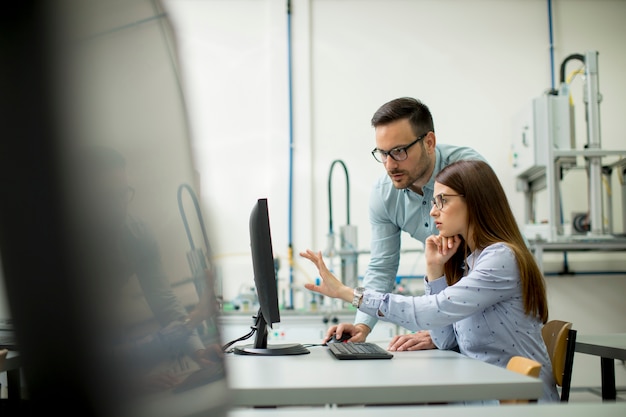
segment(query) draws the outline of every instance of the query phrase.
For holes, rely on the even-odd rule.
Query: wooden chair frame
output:
[[[551,362],[554,376],[557,386],[561,386],[561,391],[560,398],[561,402],[568,402],[570,393],[577,330],[572,329],[572,323],[559,320],[551,320],[545,324],[542,330],[543,339],[547,347]]]

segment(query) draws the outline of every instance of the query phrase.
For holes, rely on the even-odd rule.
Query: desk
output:
[[[525,404],[501,406],[435,406],[391,407],[387,406],[375,407],[358,407],[315,409],[257,409],[233,410],[228,413],[227,417],[347,417],[378,417],[382,416],[405,417],[501,417],[505,415],[509,417],[553,417],[557,416],[580,417],[613,417],[626,415],[626,403],[557,403],[553,404]]]
[[[229,354],[225,359],[234,405],[242,407],[259,406],[290,406],[339,404],[343,405],[362,404],[407,404],[504,399],[536,399],[542,396],[542,382],[538,379],[524,376],[484,362],[469,358],[452,351],[432,350],[409,352],[394,352],[394,358],[387,360],[338,360],[331,356],[326,347],[318,346],[309,348],[311,353],[306,355],[271,357],[239,355]],[[388,343],[380,343],[385,349]]]
[[[575,347],[575,352],[593,355],[601,357],[601,367],[602,397],[605,400],[616,400],[615,371],[614,359],[626,360],[626,333],[619,334],[596,335],[584,335],[578,334]]]
[[[0,372],[7,372],[7,381],[8,399],[21,399],[21,380],[20,376],[21,370],[20,371],[21,363],[18,352],[9,350],[6,358],[2,362],[0,368]]]

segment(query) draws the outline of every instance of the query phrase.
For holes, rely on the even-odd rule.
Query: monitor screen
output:
[[[259,305],[264,318],[267,324],[272,328],[272,324],[280,322],[280,315],[278,297],[276,274],[270,228],[268,205],[268,200],[264,198],[258,200],[251,211],[249,224],[250,234],[250,242],[255,285],[259,300]]]
[[[268,345],[268,334],[267,327],[280,321],[280,317],[276,271],[273,253],[268,203],[266,197],[257,200],[251,211],[249,222],[251,251],[255,285],[259,301],[259,309],[257,314],[254,318],[255,339],[253,345],[237,346],[233,349],[235,354],[247,354],[266,355],[270,356],[306,354],[310,351],[300,344],[290,344]]]
[[[9,7],[0,17],[0,38],[4,40],[0,68],[0,122],[5,140],[0,141],[2,196],[0,215],[0,254],[7,307],[17,341],[22,377],[7,384],[10,399],[0,398],[0,409],[23,415],[62,413],[103,417],[173,417],[197,415],[227,416],[231,401],[218,328],[218,286],[210,249],[211,231],[203,230],[202,205],[196,207],[193,200],[203,201],[193,157],[184,97],[178,77],[176,38],[160,1],[65,0],[57,2],[25,2]]]

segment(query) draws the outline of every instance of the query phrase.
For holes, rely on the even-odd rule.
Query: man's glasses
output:
[[[428,132],[416,138],[413,142],[405,146],[395,148],[389,151],[386,151],[376,148],[371,152],[373,156],[377,161],[381,163],[385,163],[388,156],[397,161],[402,161],[406,160],[408,156],[407,151],[408,149],[423,139],[428,133]]]
[[[444,193],[436,195],[432,200],[431,199],[433,205],[437,207],[438,210],[442,210],[444,206],[444,205],[447,201],[447,198],[450,197],[455,196],[464,197],[464,195],[460,194],[442,194]]]

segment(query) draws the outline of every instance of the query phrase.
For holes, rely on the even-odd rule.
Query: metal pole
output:
[[[587,137],[588,141],[587,146],[588,149],[601,149],[600,121],[599,104],[601,100],[601,96],[599,92],[598,67],[598,51],[588,51],[585,55],[585,98],[587,122]],[[601,156],[588,157],[589,203],[590,235],[600,235],[604,234],[603,219],[602,176]]]
[[[294,157],[293,112],[293,93],[292,70],[292,48],[291,1],[287,0],[287,46],[288,80],[288,94],[289,116],[289,174],[288,197],[288,251],[289,273],[289,300],[285,304],[287,309],[294,309],[294,294],[293,285],[294,281],[293,232],[293,193],[294,189],[293,180],[294,170],[293,161]]]

